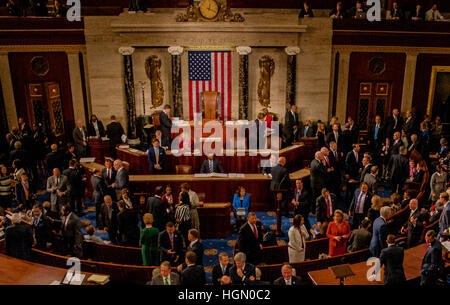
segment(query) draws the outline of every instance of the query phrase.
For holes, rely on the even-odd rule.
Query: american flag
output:
[[[231,51],[188,51],[189,79],[189,103],[190,119],[193,120],[194,114],[202,112],[201,97],[201,93],[205,91],[215,91],[219,92],[219,112],[224,120],[231,120]]]

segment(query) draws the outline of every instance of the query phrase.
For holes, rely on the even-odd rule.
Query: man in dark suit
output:
[[[329,148],[330,146],[331,148],[330,144],[332,141],[336,143],[337,144],[338,150],[342,150],[343,143],[341,137],[339,125],[338,123],[334,123],[332,127],[332,131],[329,132],[326,139],[326,142]]]
[[[161,146],[164,147],[169,147],[170,150],[170,136],[171,134],[172,122],[169,116],[170,110],[171,112],[171,106],[167,104],[166,104],[161,112],[159,117],[162,135],[162,139]]]
[[[51,147],[51,152],[46,155],[45,160],[46,166],[49,173],[55,168],[59,168],[61,172],[65,166],[64,161],[64,156],[61,151],[58,150],[58,148],[57,144],[52,144]]]
[[[404,146],[404,144],[402,140],[401,141],[401,136],[400,132],[396,132],[398,131],[394,132],[393,139],[391,147],[391,155],[394,155],[399,154],[400,148],[400,147]]]
[[[352,150],[352,146],[355,142],[353,140],[353,135],[351,130],[350,129],[350,124],[348,123],[346,123],[341,133],[342,143],[342,152],[344,153],[345,157],[347,153]]]
[[[379,183],[378,178],[377,179],[379,172],[379,167],[375,165],[376,166],[371,166],[370,173],[366,174],[363,182],[367,183],[369,190],[369,192],[375,195],[377,191]]]
[[[297,107],[294,103],[294,105],[291,105],[290,109],[286,112],[285,117],[284,134],[286,141],[287,146],[289,146],[294,142],[298,139],[297,138],[299,127],[299,120],[297,112]]]
[[[91,136],[99,138],[104,137],[105,137],[106,134],[105,129],[102,122],[99,120],[98,120],[96,115],[92,113],[90,122],[88,124],[88,135]]]
[[[425,14],[424,10],[420,4],[417,4],[415,9],[412,11],[411,12],[410,16],[411,20],[418,21],[426,20],[425,19]]]
[[[422,148],[418,140],[418,138],[417,134],[411,134],[410,139],[410,143],[408,147],[407,148],[407,155],[408,157],[411,155],[412,151],[416,150],[420,153],[422,154]]]
[[[373,224],[373,231],[372,238],[370,244],[369,249],[373,257],[379,257],[382,249],[386,248],[387,246],[386,242],[388,233],[388,228],[386,220],[391,215],[392,211],[390,207],[385,206],[380,209],[380,217],[376,218]]]
[[[138,247],[140,234],[138,223],[139,221],[137,214],[134,210],[127,208],[125,202],[121,200],[117,203],[119,211],[117,215],[117,221],[118,229],[120,237],[120,244],[124,246],[133,247]]]
[[[346,194],[345,198],[345,202],[349,202],[351,197],[356,189],[360,179],[360,170],[362,166],[362,158],[359,153],[360,149],[360,144],[352,144],[353,150],[347,153],[345,160],[345,176],[347,184]]]
[[[148,150],[148,158],[149,162],[150,174],[160,174],[164,173],[164,163],[166,156],[165,150],[161,147],[158,139],[154,138],[152,141],[152,145]]]
[[[304,219],[305,223],[304,223],[306,228],[308,232],[311,227],[308,217],[310,208],[311,206],[311,200],[310,193],[305,189],[303,185],[303,181],[301,179],[297,179],[296,182],[296,186],[293,195],[292,203],[294,206],[294,216],[298,214],[302,215]]]
[[[283,157],[279,157],[277,166],[271,168],[271,174],[272,178],[270,188],[272,191],[279,190],[285,190],[280,192],[282,194],[281,203],[281,214],[284,216],[289,216],[287,196],[290,185],[290,178],[289,173],[285,166],[286,164],[286,158],[282,156]],[[277,196],[277,192],[274,192],[274,195]],[[249,260],[251,262],[250,257]]]
[[[314,137],[315,133],[315,131],[312,124],[310,120],[306,120],[302,127],[301,136],[302,137]]]
[[[242,252],[246,254],[247,260],[250,264],[256,265],[260,262],[263,236],[262,235],[261,228],[256,225],[257,219],[255,212],[249,212],[247,217],[248,221],[240,228],[237,243],[237,248]]]
[[[326,188],[323,188],[321,192],[321,196],[319,196],[316,200],[316,221],[319,225],[324,222],[329,222],[333,220],[334,211],[337,209],[337,203],[336,196],[335,194],[331,194]]]
[[[98,224],[99,220],[99,216],[101,205],[102,205],[104,196],[107,195],[107,187],[104,179],[101,175],[101,170],[99,169],[95,169],[93,174],[91,178],[91,183],[93,191],[92,199],[95,204],[96,210],[96,223]]]
[[[121,190],[128,187],[129,179],[128,173],[124,167],[123,168],[123,164],[121,160],[115,160],[113,164],[114,169],[116,170],[116,174],[114,183],[111,184],[111,186],[114,190],[116,195],[116,199],[119,200],[121,196]]]
[[[375,118],[375,124],[371,125],[369,133],[370,137],[371,147],[373,151],[377,151],[381,149],[382,145],[385,140],[384,127],[381,121],[381,116],[377,115]]]
[[[81,229],[81,223],[79,218],[72,211],[70,205],[63,205],[61,209],[61,213],[63,216],[62,220],[54,220],[54,222],[62,224],[61,225],[60,233],[58,235],[62,236],[63,240],[65,253],[78,258],[82,258],[82,245],[83,237]]]
[[[281,269],[282,275],[283,276],[278,278],[274,281],[274,285],[283,285],[281,286],[288,285],[302,285],[302,278],[298,276],[294,276],[293,274],[293,270],[292,266],[288,264],[284,264]]]
[[[349,125],[349,129],[352,135],[352,143],[356,143],[360,142],[358,140],[359,132],[359,128],[356,124],[352,118],[353,117],[348,117],[347,122]]]
[[[324,159],[322,152],[318,151],[315,154],[315,159],[311,161],[310,168],[310,181],[312,190],[312,194],[311,207],[310,211],[314,213],[315,209],[315,200],[320,196],[322,189],[326,187],[327,171],[326,165]]]
[[[370,170],[373,165],[372,162],[372,158],[368,155],[365,154],[362,160],[362,166],[361,171],[359,183],[360,181],[360,183],[364,181],[365,176],[368,174],[370,174]]]
[[[186,286],[203,286],[206,281],[204,268],[202,265],[196,264],[197,260],[197,254],[191,251],[186,252],[185,262],[187,266],[181,271],[181,285]]]
[[[391,19],[396,20],[400,20],[404,18],[404,14],[402,9],[398,6],[398,2],[396,1],[395,0],[392,4],[391,15]]]
[[[352,229],[357,229],[360,224],[362,220],[366,217],[369,209],[371,205],[372,194],[368,192],[368,187],[367,183],[363,182],[360,185],[360,189],[356,190],[350,205],[349,212],[348,211],[349,216],[353,216],[352,225]]]
[[[428,230],[425,236],[425,241],[427,245],[426,251],[422,261],[421,274],[421,278],[420,285],[428,286],[431,285],[436,285],[437,280],[443,273],[444,267],[444,263],[442,257],[442,246],[440,242],[436,238],[436,233],[432,230]]]
[[[414,198],[410,200],[409,205],[410,210],[409,217],[407,221],[403,226],[400,233],[407,235],[407,248],[413,247],[417,245],[420,239],[423,230],[422,217],[420,217],[420,212],[418,208],[418,200]]]
[[[203,265],[203,246],[200,240],[199,239],[199,231],[196,229],[190,229],[188,232],[188,239],[189,243],[187,246],[187,251],[190,251],[195,253],[197,257],[196,261],[198,265]]]
[[[12,161],[18,159],[24,164],[26,168],[30,168],[29,156],[27,152],[27,151],[22,148],[22,142],[20,141],[16,141],[14,144],[14,150],[11,151],[9,155],[10,160]]]
[[[404,252],[403,248],[395,245],[395,235],[391,234],[387,236],[386,244],[387,242],[387,247],[381,250],[380,257],[380,269],[384,264],[384,285],[393,285],[406,284],[406,279],[403,267]]]
[[[113,166],[113,162],[110,158],[105,158],[105,162],[104,163],[105,167],[101,169],[102,173],[102,176],[105,182],[107,189],[107,194],[111,196],[114,199],[112,200],[116,199],[115,195],[116,195],[112,185],[115,181],[117,172],[116,171]]]
[[[181,232],[175,230],[175,224],[169,221],[166,225],[166,229],[159,234],[158,239],[158,246],[160,253],[160,261],[169,261],[173,265],[179,265],[183,260],[183,238]]]
[[[403,125],[403,120],[400,115],[399,110],[400,109],[394,108],[392,112],[392,116],[388,117],[386,121],[385,122],[385,132],[384,136],[387,137],[392,138],[395,131],[396,132],[400,132]]]
[[[263,241],[262,243],[263,247],[274,246],[278,245],[277,244],[277,243],[276,237],[272,230],[268,229],[264,226],[261,226],[261,231],[263,235]]]
[[[409,140],[412,134],[418,132],[418,126],[417,122],[412,113],[411,110],[407,110],[406,113],[406,118],[403,124],[402,128],[405,132]]]
[[[111,196],[107,195],[104,198],[104,203],[102,204],[98,213],[98,217],[97,228],[108,232],[109,238],[112,244],[118,244],[117,235],[118,228],[117,217],[119,211],[116,203],[112,200]]]
[[[160,232],[162,232],[166,226],[166,224],[169,220],[168,214],[161,199],[163,192],[163,187],[158,185],[155,189],[155,194],[153,197],[149,197],[147,201],[146,211],[151,214],[152,214],[154,219],[153,226],[159,229]]]
[[[113,114],[111,117],[111,121],[106,127],[106,134],[107,136],[110,140],[110,144],[113,149],[113,155],[115,158],[116,151],[114,148],[119,144],[123,143],[122,140],[122,136],[124,132],[122,125],[118,122],[117,123],[116,118]]]
[[[403,189],[404,182],[408,178],[409,174],[409,161],[407,157],[407,149],[403,145],[400,149],[400,154],[392,155],[388,165],[390,169],[391,177],[392,192],[401,193]]]
[[[214,154],[212,153],[208,153],[207,158],[202,164],[200,171],[202,173],[222,173],[224,172],[221,164],[220,161],[214,158]]]
[[[19,183],[18,182],[15,186],[15,192],[16,200],[18,204],[22,204],[29,210],[32,206],[34,201],[35,193],[35,189],[29,178],[29,175],[25,172],[21,175]]]
[[[68,179],[68,183],[70,186],[70,190],[68,194],[69,200],[73,211],[77,210],[77,215],[80,216],[83,214],[82,207],[82,198],[84,194],[85,190],[82,174],[77,167],[78,162],[74,159],[69,161],[69,168],[63,171],[63,175],[65,175]]]
[[[333,171],[329,172],[327,176],[328,178],[328,186],[331,192],[335,194],[340,198],[341,184],[341,178],[343,167],[344,160],[342,150],[339,150],[337,145],[334,141],[330,141],[330,150],[328,156],[331,168],[333,168]]]
[[[6,254],[18,258],[27,260],[31,259],[31,250],[33,243],[33,237],[32,230],[30,226],[21,222],[21,216],[16,213],[11,216],[12,225],[6,228],[5,233],[5,238]]]
[[[85,157],[87,152],[87,148],[88,142],[87,137],[88,137],[86,129],[83,125],[82,121],[78,120],[76,124],[77,125],[74,129],[72,133],[73,138],[76,149],[77,155],[80,157]]]
[[[441,214],[439,218],[439,228],[438,237],[442,243],[445,239],[443,236],[446,232],[449,233],[448,230],[450,226],[450,205],[449,196],[448,192],[442,192],[438,201],[443,207]]]
[[[230,277],[233,285],[248,285],[255,281],[255,265],[251,264],[252,263],[247,262],[247,257],[245,253],[239,252],[234,256],[234,260],[235,264],[230,268]]]
[[[233,265],[229,262],[229,258],[227,253],[226,252],[222,252],[220,253],[219,254],[219,264],[213,266],[212,273],[212,281],[213,285],[220,285],[220,279],[224,276],[230,276],[230,270]]]
[[[256,143],[256,147],[253,147],[253,149],[265,149],[266,147],[267,137],[268,135],[266,122],[264,113],[260,112],[259,114],[258,112],[258,117],[255,121],[255,131],[256,132],[252,133],[255,137]]]

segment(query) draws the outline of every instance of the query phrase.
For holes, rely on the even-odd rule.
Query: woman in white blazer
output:
[[[290,228],[288,233],[289,239],[288,249],[289,259],[290,263],[305,261],[306,241],[309,237],[308,231],[304,225],[304,219],[302,215],[298,214],[293,218],[293,224]]]

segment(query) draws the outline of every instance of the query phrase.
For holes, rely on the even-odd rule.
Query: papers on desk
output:
[[[83,163],[90,163],[95,162],[95,157],[87,157],[83,158],[80,158],[80,161],[78,162]]]
[[[138,153],[140,151],[136,149],[129,149],[129,152],[136,153]]]
[[[239,173],[229,173],[228,176],[230,178],[245,178],[245,174]]]
[[[109,276],[107,275],[102,275],[94,274],[90,276],[87,281],[90,282],[92,282],[98,284],[102,284],[100,285],[106,284],[109,280]]]
[[[209,178],[213,177],[224,178],[228,177],[228,175],[224,173],[197,173],[193,175],[195,176],[193,177],[198,178]]]
[[[119,145],[119,148],[124,149],[126,149],[130,147],[129,145]]]
[[[109,141],[109,139],[106,135],[105,137],[101,137],[102,141]]]
[[[56,280],[55,280],[48,285],[61,285],[60,281]]]
[[[75,272],[68,271],[63,281],[62,280],[62,284],[69,285],[82,285],[83,282],[86,276],[87,275]]]

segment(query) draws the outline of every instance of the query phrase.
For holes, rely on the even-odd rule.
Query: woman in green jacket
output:
[[[143,217],[143,221],[146,227],[141,231],[140,236],[140,244],[142,248],[142,258],[144,266],[159,266],[158,240],[159,230],[152,226],[153,220],[153,215],[149,213],[145,213]]]

